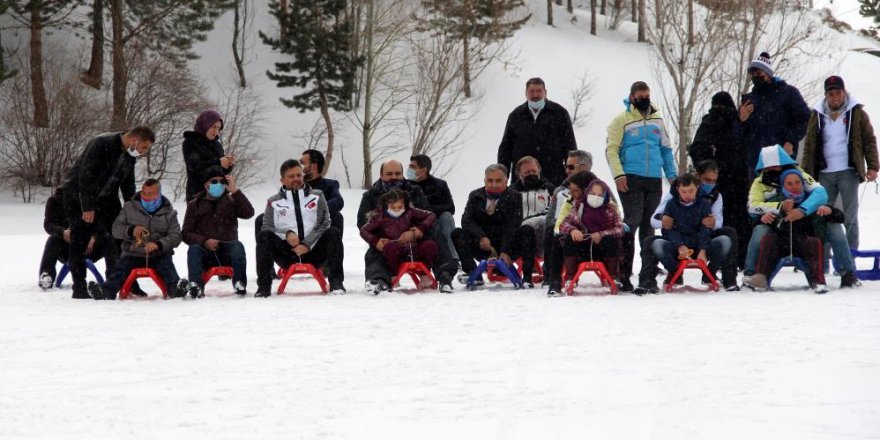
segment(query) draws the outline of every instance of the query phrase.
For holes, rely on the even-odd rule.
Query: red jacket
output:
[[[396,240],[403,233],[413,228],[418,228],[424,235],[430,229],[435,221],[436,217],[433,212],[411,207],[406,209],[403,215],[396,220],[384,211],[372,211],[372,215],[366,224],[360,228],[360,236],[373,247],[383,238],[391,240]]]

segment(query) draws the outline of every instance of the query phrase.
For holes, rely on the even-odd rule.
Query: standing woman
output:
[[[723,225],[735,227],[738,237],[738,249],[732,249],[732,252],[737,252],[737,263],[740,268],[744,267],[744,262],[751,233],[751,224],[747,208],[748,194],[751,183],[748,179],[745,144],[734,135],[734,126],[738,113],[733,98],[726,92],[715,93],[711,100],[711,107],[703,119],[688,150],[693,165],[709,159],[714,160],[718,165],[717,188],[723,198]]]
[[[220,133],[223,128],[223,121],[220,113],[214,110],[205,110],[199,114],[195,122],[194,131],[184,131],[183,152],[187,175],[186,194],[187,203],[194,198],[197,193],[204,190],[203,185],[206,178],[201,174],[212,165],[221,166],[226,174],[230,173],[235,160],[234,155],[225,155],[220,139]]]

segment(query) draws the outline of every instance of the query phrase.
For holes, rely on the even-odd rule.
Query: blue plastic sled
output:
[[[99,284],[104,284],[104,279],[94,264],[91,259],[86,259],[85,262],[87,268],[94,276]],[[68,264],[64,264],[61,268],[56,278],[55,287],[61,287],[62,283],[64,279],[68,274],[70,270]]]
[[[805,261],[801,258],[787,256],[780,259],[775,268],[768,278],[767,282],[768,286],[772,283],[772,281],[782,268],[788,266],[797,268],[803,272],[808,282],[810,281],[809,274],[809,268]]]
[[[855,249],[851,249],[850,251],[853,258],[874,258],[874,264],[872,269],[862,270],[856,270],[855,273],[860,280],[880,280],[880,250],[870,250],[862,251]]]
[[[475,281],[483,276],[481,275],[488,270],[490,266],[493,266],[504,274],[511,282],[517,290],[518,289],[522,288],[522,280],[519,275],[517,269],[512,265],[509,266],[499,259],[489,259],[485,260],[482,260],[468,278],[467,284],[467,288],[471,290],[475,288]]]

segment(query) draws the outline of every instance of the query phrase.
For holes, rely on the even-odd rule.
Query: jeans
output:
[[[826,234],[823,238],[824,242],[833,249],[835,256],[835,267],[841,274],[853,271],[855,267],[854,264],[845,232],[840,224],[828,222],[826,226]],[[771,231],[770,226],[763,224],[759,224],[753,229],[751,238],[749,242],[745,263],[744,274],[751,275],[755,273],[762,239],[767,233]]]
[[[458,261],[459,257],[452,240],[452,232],[455,228],[455,221],[453,215],[448,212],[443,212],[437,218],[433,226],[433,236],[439,248],[439,253],[434,266],[434,272],[439,282],[443,284],[451,284],[453,278],[458,270],[459,265]]]
[[[839,195],[842,200],[842,204],[845,217],[845,221],[844,226],[846,230],[846,236],[850,248],[858,249],[859,245],[858,202],[858,189],[860,182],[859,174],[853,169],[842,170],[842,171],[827,173],[820,173],[818,179],[821,185],[826,189],[828,196],[828,204],[833,206]]]
[[[656,238],[651,246],[652,250],[655,256],[664,266],[670,274],[674,274],[677,270],[679,264],[678,255],[678,251],[672,243],[665,239],[661,238]],[[710,240],[710,246],[707,252],[709,272],[715,273],[721,265],[731,250],[732,243],[729,237],[725,236],[718,236]]]
[[[215,251],[211,251],[201,245],[190,245],[187,254],[188,274],[189,280],[197,284],[203,289],[204,285],[202,278],[205,269],[218,266],[231,266],[233,270],[233,276],[232,281],[234,285],[239,282],[245,287],[247,284],[247,268],[245,248],[240,241],[235,240],[231,241],[221,242]]]

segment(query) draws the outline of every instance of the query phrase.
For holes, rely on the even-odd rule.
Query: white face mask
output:
[[[387,209],[386,212],[392,217],[396,219],[400,217],[404,214],[405,210],[406,209],[396,210]]]
[[[139,151],[136,147],[132,149],[128,149],[127,152],[131,157],[135,157],[136,158],[141,156],[139,155],[141,155]]]
[[[594,208],[598,208],[602,206],[604,202],[604,197],[591,194],[587,196],[587,203],[590,207]]]

